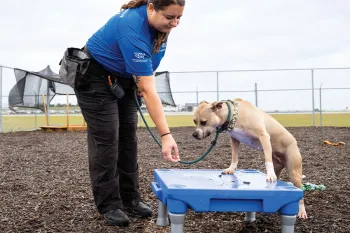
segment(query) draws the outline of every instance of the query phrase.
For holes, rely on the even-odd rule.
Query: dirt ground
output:
[[[157,215],[157,200],[149,185],[153,180],[153,169],[161,168],[224,169],[230,165],[230,153],[229,139],[226,134],[220,134],[217,146],[213,150],[204,160],[194,165],[171,164],[164,161],[160,155],[160,150],[145,128],[138,129],[139,146],[140,186],[143,199],[152,206],[155,215],[150,219],[132,219],[132,224],[125,228],[106,226],[103,219],[97,212],[93,203],[88,172],[87,157],[86,132],[20,132],[0,134],[0,232],[160,232],[170,232],[170,227],[158,227],[155,223]],[[349,161],[350,128],[335,128],[331,127],[317,128],[309,127],[307,128],[288,128],[298,141],[303,158],[304,183],[309,182],[316,184],[323,184],[327,187],[325,191],[308,191],[304,193],[309,219],[305,220],[297,220],[295,232],[350,232],[350,192]],[[253,223],[244,223],[244,215],[240,213],[195,213],[190,210],[186,215],[184,232],[281,232],[280,218],[278,214],[263,214],[257,213],[257,221]],[[173,128],[173,134],[178,143],[182,160],[193,160],[206,151],[212,138],[199,142],[191,137],[193,127]],[[262,152],[255,151],[242,144],[240,154],[239,169],[258,169],[264,171],[264,162]],[[344,141],[346,145],[335,147],[321,143],[326,139],[333,141]],[[282,179],[287,179],[285,172]]]

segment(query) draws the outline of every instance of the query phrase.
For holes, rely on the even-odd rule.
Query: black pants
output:
[[[96,64],[92,64],[85,75],[80,80],[76,80],[76,84],[75,93],[84,118],[87,124],[88,151],[89,163],[89,169],[93,194],[97,209],[102,214],[108,211],[122,207],[122,202],[126,202],[134,199],[140,199],[139,192],[139,175],[137,157],[137,139],[136,134],[138,118],[137,113],[137,107],[133,93],[134,81],[131,79],[119,78],[119,82],[126,94],[121,99],[117,99],[109,90],[109,86],[106,78],[107,72]]]

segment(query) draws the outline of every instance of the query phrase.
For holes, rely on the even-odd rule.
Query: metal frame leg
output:
[[[282,233],[294,233],[294,227],[296,220],[296,215],[293,216],[281,215],[282,225]]]
[[[256,217],[256,212],[247,212],[245,213],[245,217],[244,221],[249,222],[254,222],[256,219],[255,215]]]
[[[171,233],[183,233],[184,222],[185,218],[185,214],[173,214],[169,212],[169,216],[171,221]]]
[[[158,201],[158,217],[156,223],[159,226],[168,226],[169,224],[169,222],[167,214],[167,206],[165,205],[160,201]]]

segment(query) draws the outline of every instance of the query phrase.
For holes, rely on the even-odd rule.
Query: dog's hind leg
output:
[[[273,151],[273,156],[272,154],[274,169],[277,179],[281,179],[280,178],[281,173],[285,167],[285,165],[281,160],[285,159],[280,157],[283,156],[283,157],[286,156],[280,153],[274,152]]]
[[[287,168],[291,182],[293,183],[293,185],[299,188],[302,188],[302,158],[298,147],[296,142],[288,146],[287,153]],[[301,199],[299,203],[299,208],[298,217],[300,218],[307,219],[307,215],[304,203],[304,199]]]
[[[226,169],[224,169],[222,173],[225,174],[233,174],[237,167],[238,161],[238,156],[239,146],[240,142],[237,140],[231,137],[231,141],[232,157],[231,165]]]

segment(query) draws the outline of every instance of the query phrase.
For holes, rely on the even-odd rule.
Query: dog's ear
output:
[[[222,109],[223,102],[221,101],[219,102],[213,102],[211,107],[213,111],[214,111]]]
[[[202,101],[201,101],[199,105],[204,104],[204,103],[208,104],[210,103],[204,100]]]

